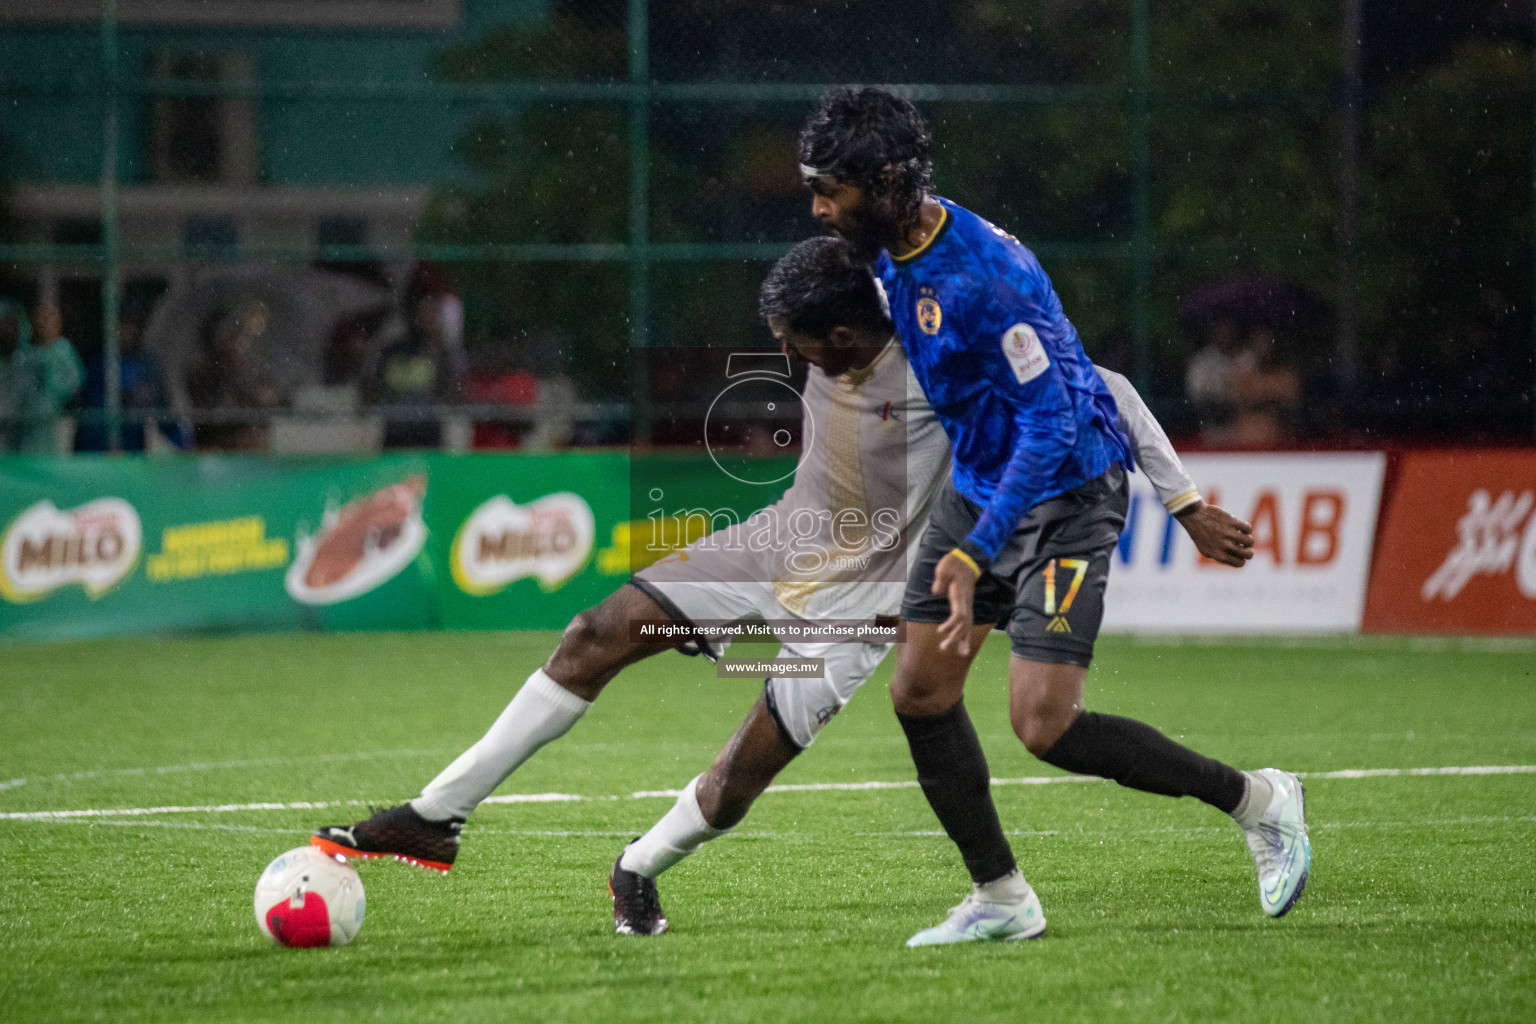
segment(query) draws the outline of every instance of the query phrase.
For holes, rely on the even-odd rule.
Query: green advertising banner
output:
[[[741,487],[695,455],[662,455],[636,460],[621,452],[546,455],[406,454],[347,460],[216,457],[152,459],[126,457],[2,458],[0,466],[0,639],[58,639],[168,630],[265,629],[558,628],[612,591],[631,572],[710,528],[723,508],[738,519],[777,497],[780,488]],[[682,495],[703,514],[682,522],[643,508],[648,494]]]
[[[601,600],[630,574],[628,550],[613,550],[610,540],[628,519],[628,458],[620,453],[538,456],[434,456],[434,487],[428,497],[428,517],[435,528],[430,545],[431,558],[439,571],[440,624],[452,628],[563,628],[575,613]]]

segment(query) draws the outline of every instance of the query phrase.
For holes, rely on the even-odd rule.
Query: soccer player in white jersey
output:
[[[548,662],[532,674],[488,732],[406,804],[380,811],[362,822],[316,830],[312,843],[347,857],[392,857],[445,872],[451,867],[467,815],[532,754],[570,729],[622,667],[673,647],[717,659],[726,644],[704,632],[662,641],[637,641],[630,627],[635,620],[695,626],[755,619],[815,624],[838,620],[895,620],[905,586],[908,544],[925,526],[930,502],[948,475],[949,443],[915,382],[868,267],[838,238],[804,241],[777,263],[762,287],[760,310],[786,353],[810,364],[802,402],[807,445],[792,485],[779,501],[739,524],[716,532],[636,573],[629,583],[572,621]],[[740,822],[755,799],[868,679],[891,648],[889,641],[784,642],[778,659],[820,659],[825,669],[819,677],[769,677],[759,700],[709,769],[688,783],[671,811],[621,853],[609,877],[618,933],[653,936],[667,930],[655,881],[661,872]],[[1252,554],[1248,526],[1203,501],[1155,421],[1126,380],[1105,370],[1154,485],[1205,555],[1239,566]]]

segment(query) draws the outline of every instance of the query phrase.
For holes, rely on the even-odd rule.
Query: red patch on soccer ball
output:
[[[266,920],[269,929],[278,942],[287,947],[298,948],[329,946],[331,942],[331,929],[328,908],[323,898],[318,893],[308,892],[303,895],[303,905],[295,905],[292,900],[278,903],[267,911]]]

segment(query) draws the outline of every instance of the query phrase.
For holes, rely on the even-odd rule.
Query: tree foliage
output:
[[[663,80],[976,82],[1046,86],[1048,103],[931,103],[938,188],[1038,247],[1091,353],[1124,364],[1133,327],[1127,250],[1136,223],[1131,0],[975,0],[938,7],[902,0],[838,5],[688,1],[652,7],[652,71]],[[1150,218],[1155,262],[1151,328],[1160,393],[1177,392],[1192,339],[1176,315],[1185,296],[1204,283],[1234,272],[1283,278],[1327,303],[1337,301],[1342,72],[1340,0],[1155,0],[1151,20]],[[1462,44],[1415,49],[1422,59],[1370,65],[1361,181],[1360,327],[1366,366],[1410,387],[1472,343],[1498,371],[1485,385],[1512,396],[1530,386],[1530,49],[1524,41],[1478,35],[1476,19],[1462,19]],[[465,178],[437,192],[423,236],[436,240],[506,242],[623,242],[628,232],[627,109],[620,103],[534,103],[488,114],[459,143]],[[792,145],[802,106],[702,102],[654,108],[651,123],[651,238],[661,241],[792,241],[815,230],[796,180]],[[610,365],[623,355],[628,282],[622,265],[522,265],[462,268],[467,287],[507,330],[557,329],[592,365]],[[455,82],[521,79],[623,80],[627,65],[621,6],[567,1],[543,28],[499,30],[441,57],[438,73]],[[653,332],[665,340],[752,342],[751,297],[763,266],[749,263],[657,267]],[[1290,348],[1325,369],[1333,328],[1324,315],[1299,328]],[[602,385],[601,368],[585,376],[589,388]]]
[[[1362,310],[1371,343],[1372,369],[1391,386],[1424,396],[1507,402],[1528,388],[1531,380],[1531,128],[1529,51],[1505,44],[1475,39],[1378,99],[1369,121],[1370,186],[1366,194]]]
[[[465,172],[461,180],[436,189],[418,234],[423,241],[476,245],[547,243],[624,242],[628,231],[628,158],[625,109],[612,104],[535,101],[516,109],[486,110],[455,145]],[[622,394],[625,384],[629,280],[621,263],[486,262],[454,264],[453,277],[465,300],[469,319],[491,338],[525,343],[534,338],[546,359],[559,351],[568,370],[589,394]],[[542,27],[499,27],[478,41],[440,54],[435,69],[440,79],[457,83],[533,80],[601,80],[624,68],[608,55],[624,53],[622,31],[557,18]]]

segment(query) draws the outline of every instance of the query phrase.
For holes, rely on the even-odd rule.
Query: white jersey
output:
[[[792,484],[779,500],[738,525],[717,532],[642,571],[640,578],[653,584],[707,582],[717,589],[735,583],[762,586],[784,613],[811,620],[860,619],[898,615],[908,571],[933,500],[951,469],[949,441],[916,381],[900,343],[894,338],[871,365],[832,377],[811,366],[802,396],[803,455]],[[1138,460],[1172,512],[1197,499],[1198,494],[1157,422],[1125,377],[1100,369],[1121,410],[1121,423],[1136,445]]]
[[[916,381],[901,345],[894,338],[871,365],[832,377],[812,366],[803,393],[803,437],[811,439],[792,485],[777,504],[779,517],[789,524],[788,540],[797,547],[774,566],[773,593],[786,608],[808,618],[861,618],[897,615],[909,568],[908,557],[926,524],[932,501],[949,470],[948,438]],[[814,535],[792,527],[814,521],[818,525]]]
[[[779,500],[735,526],[717,531],[640,572],[638,578],[652,584],[700,582],[762,586],[779,613],[809,619],[867,619],[898,614],[909,566],[907,559],[927,521],[929,507],[950,466],[948,440],[909,369],[903,347],[893,339],[870,365],[832,377],[811,366],[801,398],[803,452],[792,483]]]
[[[753,619],[863,622],[899,614],[911,555],[915,556],[933,499],[950,474],[949,442],[907,364],[904,350],[894,338],[870,366],[831,378],[812,366],[802,397],[802,458],[793,483],[779,501],[741,523],[710,535],[638,572],[633,581],[675,620],[705,626]],[[893,645],[888,641],[851,642],[783,634],[779,658],[821,660],[821,676],[769,676],[763,698],[790,743],[803,750],[871,675]],[[1138,459],[1171,511],[1199,497],[1166,437],[1127,380],[1100,369],[1112,391]],[[731,640],[718,636],[694,641],[698,651],[719,659]]]
[[[1188,474],[1162,428],[1129,380],[1119,373],[1095,366],[1114,398],[1120,413],[1120,426],[1132,440],[1139,468],[1146,475],[1169,512],[1176,513],[1202,499],[1198,489]]]

